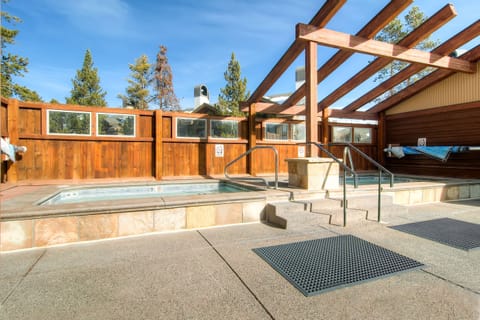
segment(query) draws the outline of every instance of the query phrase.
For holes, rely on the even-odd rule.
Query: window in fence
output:
[[[306,141],[306,128],[304,123],[301,123],[297,124],[291,124],[291,128],[292,134],[291,133],[292,140],[299,141]]]
[[[288,140],[288,128],[289,128],[288,124],[272,123],[265,123],[265,139],[270,140]]]
[[[131,115],[110,113],[97,113],[97,136],[124,136],[135,137],[135,115]]]
[[[176,118],[176,138],[206,138],[206,119],[182,118]]]
[[[210,120],[210,135],[212,138],[229,139],[238,139],[239,135],[239,130],[238,121],[232,120]]]
[[[352,141],[352,127],[343,127],[336,126],[332,127],[332,142],[337,143],[351,143]]]
[[[91,113],[89,112],[68,111],[52,110],[47,110],[47,133],[51,135],[82,135],[91,136]]]
[[[372,129],[370,128],[356,128],[358,127],[354,128],[354,142],[357,143],[372,143]]]

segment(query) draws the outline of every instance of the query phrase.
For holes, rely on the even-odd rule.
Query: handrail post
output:
[[[346,193],[346,171],[344,171],[343,180],[343,227],[346,227],[347,219],[347,213],[346,208],[347,210]]]
[[[382,192],[381,184],[382,174],[382,170],[379,170],[378,189],[378,201],[377,205],[378,207],[377,218],[377,222],[380,222],[381,216],[381,190]]]

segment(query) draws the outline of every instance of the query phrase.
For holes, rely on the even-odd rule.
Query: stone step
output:
[[[370,209],[378,207],[378,194],[357,195],[347,194],[346,201],[347,199],[347,208],[355,208]],[[382,194],[381,199],[381,203],[382,207],[387,206],[393,205],[394,201],[393,197],[389,195]],[[343,195],[330,195],[328,199],[331,199],[339,201],[343,201]]]
[[[287,228],[287,224],[304,224],[314,222],[343,226],[343,209],[342,205],[343,199],[311,199],[309,200],[279,201],[267,204],[266,213],[266,222],[272,225],[283,228]],[[378,221],[377,196],[368,196],[366,197],[351,197],[347,202],[347,225],[371,221]],[[386,196],[382,196],[381,218],[387,218],[395,215],[399,213],[404,213],[409,210],[404,206],[393,204],[391,197]]]
[[[298,224],[321,223],[339,225],[343,225],[343,209],[340,205],[340,201],[329,199],[324,199],[320,200],[316,200],[314,203],[301,201],[277,202],[267,204],[265,215],[265,219],[267,223],[281,228],[287,228],[287,224]],[[347,220],[350,223],[360,222],[366,220],[367,210],[347,209]]]

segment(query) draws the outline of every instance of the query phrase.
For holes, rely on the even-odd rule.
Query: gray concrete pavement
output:
[[[330,226],[317,220],[311,214],[288,225],[286,230],[273,228],[263,224],[250,224],[164,234],[157,234],[113,240],[0,254],[0,319],[255,319],[480,319],[480,250],[464,251],[390,229],[389,225],[430,219],[434,217],[448,217],[480,224],[480,200],[455,203],[443,203],[408,207],[407,213],[384,213],[384,224],[369,222],[343,227]],[[347,233],[357,236],[424,263],[425,267],[415,270],[331,291],[312,297],[305,297],[286,280],[253,252],[252,248],[330,236]]]

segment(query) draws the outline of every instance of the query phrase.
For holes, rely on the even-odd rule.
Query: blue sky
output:
[[[72,86],[71,81],[82,65],[85,51],[90,48],[101,82],[101,86],[107,93],[106,99],[109,107],[121,107],[121,102],[116,95],[124,94],[130,71],[127,66],[145,53],[153,64],[160,45],[168,47],[167,56],[173,72],[175,93],[180,100],[183,109],[193,108],[193,89],[195,85],[204,84],[209,88],[211,102],[216,103],[220,89],[225,86],[224,73],[233,51],[241,65],[242,75],[248,79],[248,88],[252,93],[292,42],[295,35],[295,25],[300,22],[308,23],[325,1],[315,0],[170,0],[11,0],[2,6],[2,10],[21,18],[23,22],[13,27],[20,31],[15,44],[8,48],[10,52],[29,58],[29,72],[17,81],[38,92],[46,102],[53,98],[63,103],[70,94]],[[387,4],[387,0],[349,0],[326,27],[331,29],[354,34]],[[476,0],[451,0],[459,15],[437,32],[431,38],[444,41],[477,20],[480,12],[480,3]],[[318,87],[320,99],[363,67],[372,57],[356,54]],[[304,63],[302,55],[269,92],[271,94],[295,91],[294,68]],[[418,5],[427,16],[431,16],[448,2],[425,0],[416,0],[413,5]],[[369,81],[334,104],[340,106],[347,104],[373,85]],[[336,50],[328,48],[319,48],[319,63],[326,61]],[[466,45],[466,50],[480,43],[478,38]]]

